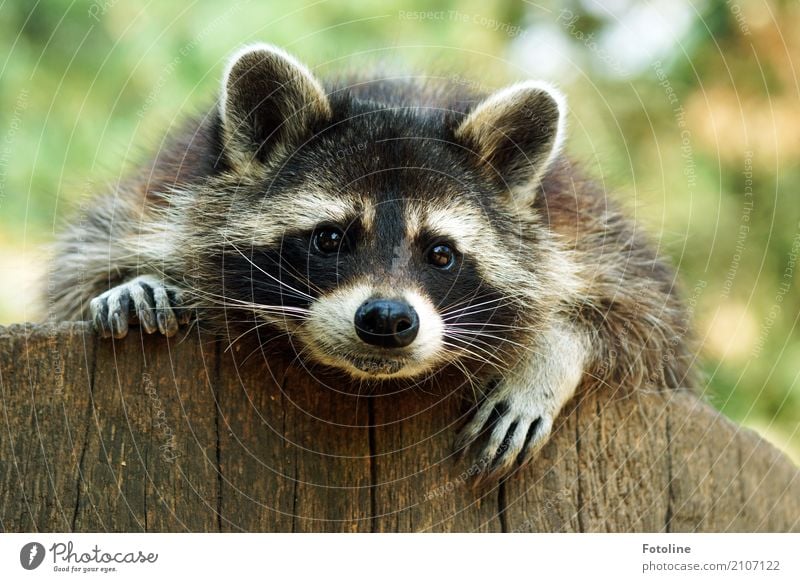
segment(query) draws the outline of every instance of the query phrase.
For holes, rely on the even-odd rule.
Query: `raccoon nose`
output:
[[[365,343],[376,346],[388,348],[396,348],[408,346],[416,338],[419,328],[419,319],[414,308],[403,300],[372,299],[363,303],[356,312],[354,322],[357,334]]]

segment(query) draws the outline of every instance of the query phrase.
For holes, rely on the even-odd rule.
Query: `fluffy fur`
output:
[[[488,96],[465,92],[463,86],[380,79],[317,80],[307,68],[279,49],[262,44],[236,53],[225,72],[219,108],[191,123],[131,182],[97,203],[90,215],[61,235],[51,275],[54,310],[65,318],[92,319],[103,336],[124,337],[130,322],[172,336],[192,311],[204,326],[224,336],[262,342],[271,335],[288,334],[300,357],[349,372],[355,378],[423,377],[449,364],[464,370],[483,390],[476,412],[457,438],[458,448],[476,447],[482,476],[501,476],[529,460],[546,441],[561,409],[580,387],[675,389],[693,385],[685,310],[676,293],[674,276],[631,222],[559,151],[565,133],[566,101],[554,88],[539,82],[521,83]],[[406,348],[376,348],[360,341],[353,327],[353,314],[364,301],[377,296],[404,301],[420,315],[419,336]],[[334,255],[320,253],[314,238],[324,228],[338,228],[344,242]],[[428,257],[437,244],[453,249],[453,267],[434,267]]]

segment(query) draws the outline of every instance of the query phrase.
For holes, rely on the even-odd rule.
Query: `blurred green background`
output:
[[[800,58],[800,3],[771,0],[707,0],[483,2],[473,0],[435,3],[410,0],[371,2],[220,2],[40,1],[6,0],[0,10],[0,324],[41,318],[32,301],[54,229],[81,205],[90,204],[91,193],[109,188],[155,148],[171,125],[212,103],[225,58],[241,44],[261,40],[282,45],[320,72],[377,63],[454,78],[489,89],[523,78],[544,78],[561,85],[571,102],[569,149],[631,212],[679,269],[693,310],[711,401],[733,419],[756,429],[800,461],[800,353],[798,277],[800,246],[800,92],[795,58]]]

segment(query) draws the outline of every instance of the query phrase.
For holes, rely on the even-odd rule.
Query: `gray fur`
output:
[[[227,69],[219,111],[190,126],[152,165],[62,233],[51,270],[51,307],[64,319],[92,319],[102,336],[124,337],[131,323],[172,336],[193,310],[202,324],[219,333],[229,332],[226,310],[235,309],[294,337],[314,361],[345,370],[360,379],[379,369],[374,377],[422,377],[450,364],[482,382],[474,413],[457,440],[457,448],[476,450],[484,477],[499,478],[531,460],[546,441],[563,406],[581,389],[675,389],[695,386],[686,311],[675,289],[674,273],[657,258],[649,243],[592,182],[558,151],[564,138],[566,108],[563,97],[544,83],[524,83],[492,95],[452,95],[444,89],[376,82],[374,87],[323,85],[304,67],[282,51],[261,45],[238,53]],[[308,308],[261,304],[231,296],[231,281],[221,281],[218,257],[249,260],[251,249],[280,246],[287,232],[312,228],[319,222],[360,220],[373,258],[356,279],[320,294],[290,286],[263,271],[263,284],[284,286],[286,294],[311,298]],[[439,309],[420,286],[412,244],[427,230],[444,234],[475,261],[482,282],[501,293],[502,304],[514,311],[513,324],[493,334],[489,326],[464,347],[453,342],[471,331],[452,324],[455,309]],[[344,92],[360,107],[384,110],[385,125],[374,127],[375,135],[398,137],[393,150],[371,143],[363,155],[338,166],[319,159],[301,184],[264,195],[265,183],[336,111],[332,95]],[[407,123],[419,121],[431,141],[450,115],[458,121],[450,138],[458,148],[437,155],[474,155],[479,163],[461,167],[464,191],[457,191],[431,173],[399,202],[373,185],[359,190],[359,178],[379,175],[394,153],[424,171],[427,159],[416,160],[419,147],[403,148]],[[425,319],[418,342],[392,358],[360,345],[352,329],[352,310],[375,293],[405,297]],[[388,208],[399,214],[394,250],[383,248],[389,235],[379,230]],[[470,183],[488,183],[499,176],[498,196],[486,202],[467,189]],[[481,342],[496,339],[501,347],[489,354]]]

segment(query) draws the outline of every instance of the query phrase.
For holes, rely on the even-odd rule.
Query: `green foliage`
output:
[[[586,2],[555,3],[395,0],[383,2],[255,2],[136,3],[124,0],[27,2],[16,0],[1,5],[0,11],[0,142],[0,272],[4,283],[41,268],[38,262],[18,257],[51,238],[54,229],[74,208],[129,173],[184,116],[212,105],[225,57],[242,44],[262,40],[282,45],[322,72],[377,64],[472,79],[489,88],[546,71],[570,95],[570,149],[628,207],[681,272],[685,293],[692,301],[712,401],[734,418],[758,427],[800,456],[797,316],[800,312],[795,257],[800,247],[800,171],[790,163],[800,155],[800,115],[795,104],[797,44],[789,42],[800,25],[797,6],[780,4],[767,11],[749,2],[652,2],[670,26],[667,46],[655,47],[657,17],[631,19],[644,4],[621,1],[615,14]],[[16,292],[0,284],[0,322],[25,318]],[[636,46],[621,49],[608,39],[632,26]],[[542,69],[556,55],[564,58],[556,68]],[[646,55],[645,64],[635,65],[636,52]]]

